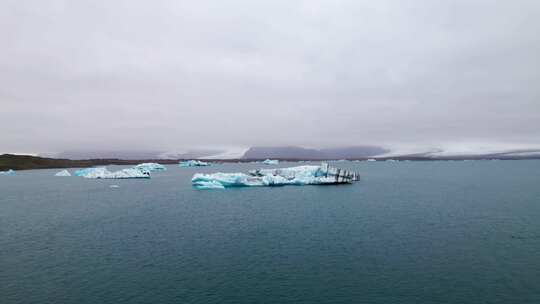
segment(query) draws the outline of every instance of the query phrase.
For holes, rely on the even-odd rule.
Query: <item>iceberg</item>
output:
[[[93,167],[91,168],[87,168],[76,170],[73,174],[74,176],[83,177],[87,176],[88,175],[93,175],[107,171],[105,167]]]
[[[127,168],[129,169],[124,169],[106,174],[102,176],[97,177],[97,178],[110,179],[119,179],[140,178],[150,178],[150,172],[132,168]]]
[[[192,185],[197,189],[221,189],[235,187],[272,186],[297,185],[313,185],[336,184],[349,184],[360,179],[357,173],[337,168],[331,167],[326,163],[323,163],[319,166],[309,165],[285,168],[271,169],[261,169],[249,171],[249,174],[241,173],[222,173],[204,174],[198,173],[193,176],[192,181]]]
[[[60,177],[67,177],[71,176],[70,172],[67,170],[62,170],[55,174],[55,176]]]
[[[133,168],[138,169],[142,171],[146,171],[150,172],[157,171],[165,171],[166,169],[166,167],[158,163],[142,163],[133,167]]]
[[[205,162],[197,160],[190,160],[186,161],[183,161],[179,162],[179,167],[189,167],[206,166],[210,166],[210,163]]]
[[[6,171],[0,171],[0,175],[11,175],[15,174],[15,171],[11,169],[10,169]]]
[[[267,159],[263,161],[262,164],[269,165],[275,165],[279,164],[279,160],[275,160]]]
[[[255,177],[242,173],[220,173],[208,174],[202,174],[198,173],[193,176],[192,181],[193,186],[198,189],[221,189],[230,187],[253,186],[263,186],[262,179]]]
[[[108,171],[105,167],[99,167],[97,168],[88,168],[75,171],[74,175],[86,178],[97,179],[117,179],[140,178],[150,178],[150,173],[147,171],[142,171],[138,169],[133,168],[123,169],[118,171],[112,172]]]

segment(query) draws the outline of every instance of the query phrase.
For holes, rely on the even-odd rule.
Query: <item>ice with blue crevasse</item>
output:
[[[15,174],[15,171],[11,169],[10,169],[6,171],[0,171],[0,175],[11,175]]]
[[[327,162],[317,166],[308,165],[287,168],[269,169],[261,169],[249,171],[249,173],[222,173],[204,174],[198,173],[193,176],[192,181],[192,185],[197,189],[221,189],[233,187],[273,186],[296,185],[313,185],[336,184],[346,184],[359,180],[359,176],[357,173],[328,166]]]
[[[279,164],[279,160],[275,160],[267,159],[263,161],[262,160],[262,164],[269,165],[275,165]]]
[[[97,173],[98,172],[102,172],[106,171],[106,168],[104,167],[93,167],[91,168],[85,168],[74,171],[73,175],[76,176],[80,177],[84,177],[91,174],[93,175]]]
[[[58,172],[54,175],[56,176],[59,177],[67,177],[71,176],[70,172],[67,170],[63,170]]]
[[[74,175],[86,178],[95,179],[121,179],[144,178],[150,178],[150,173],[147,171],[143,171],[136,168],[132,168],[124,169],[118,171],[112,172],[108,171],[105,167],[99,167],[95,168],[87,168],[78,170],[74,172]]]
[[[197,160],[189,160],[187,161],[183,161],[179,162],[179,167],[193,167],[206,166],[210,166],[210,163]]]
[[[142,163],[133,167],[133,168],[138,169],[142,171],[146,171],[150,172],[157,171],[165,171],[166,169],[166,167],[158,163]]]
[[[150,178],[150,172],[157,171],[162,171],[166,170],[166,167],[160,164],[156,163],[142,163],[130,168],[124,169],[117,171],[113,172],[109,171],[106,167],[98,167],[81,169],[74,172],[74,175],[86,178],[99,179],[122,179],[145,178]]]

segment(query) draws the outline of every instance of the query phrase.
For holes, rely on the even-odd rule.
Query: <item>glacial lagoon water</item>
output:
[[[540,161],[340,162],[333,165],[361,172],[362,180],[352,185],[244,188],[200,191],[192,188],[190,180],[195,172],[242,172],[262,166],[251,164],[227,164],[209,167],[185,168],[167,166],[167,171],[154,173],[151,180],[94,180],[75,177],[54,177],[58,169],[21,171],[11,176],[0,176],[0,302],[4,304],[23,303],[379,303],[540,303]]]

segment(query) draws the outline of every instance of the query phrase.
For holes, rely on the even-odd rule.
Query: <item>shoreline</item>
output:
[[[134,165],[147,162],[154,162],[162,164],[177,164],[181,161],[185,161],[189,159],[95,159],[76,160],[66,159],[59,159],[22,155],[4,154],[0,156],[0,171],[12,169],[18,171],[23,170],[77,168],[84,168],[96,166],[119,165]],[[534,156],[512,156],[490,155],[479,155],[444,157],[438,157],[414,156],[411,155],[407,156],[385,157],[371,157],[348,159],[343,159],[347,161],[366,161],[373,158],[377,161],[454,161],[477,160],[536,160],[540,159],[540,155]],[[201,158],[197,160],[213,163],[249,163],[265,160],[263,159],[249,159],[245,158],[235,159],[207,159]],[[314,161],[339,161],[337,160],[320,159],[274,158],[280,161],[285,162]]]

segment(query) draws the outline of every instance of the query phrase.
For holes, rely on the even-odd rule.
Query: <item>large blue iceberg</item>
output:
[[[134,168],[124,169],[118,171],[112,172],[108,171],[105,167],[99,167],[95,168],[91,168],[81,169],[74,172],[74,175],[86,178],[97,179],[121,179],[144,178],[150,178],[150,173],[147,171],[142,171],[138,169]]]
[[[179,167],[191,167],[206,166],[210,166],[210,163],[205,162],[197,160],[189,160],[187,161],[183,161],[179,162]]]
[[[138,169],[142,171],[146,171],[150,172],[157,171],[165,171],[166,169],[166,167],[158,163],[142,163],[135,166],[133,167],[136,169]]]
[[[11,175],[15,174],[15,171],[11,169],[10,169],[6,171],[0,171],[0,175]]]
[[[222,189],[232,187],[272,186],[297,185],[313,185],[336,184],[347,184],[359,180],[359,176],[357,173],[328,166],[327,162],[317,166],[302,166],[286,168],[272,169],[262,169],[250,171],[248,174],[242,173],[224,173],[202,174],[198,173],[193,176],[192,181],[193,186],[197,189]]]
[[[55,174],[55,176],[60,177],[67,177],[71,176],[70,172],[67,170],[62,170]]]

